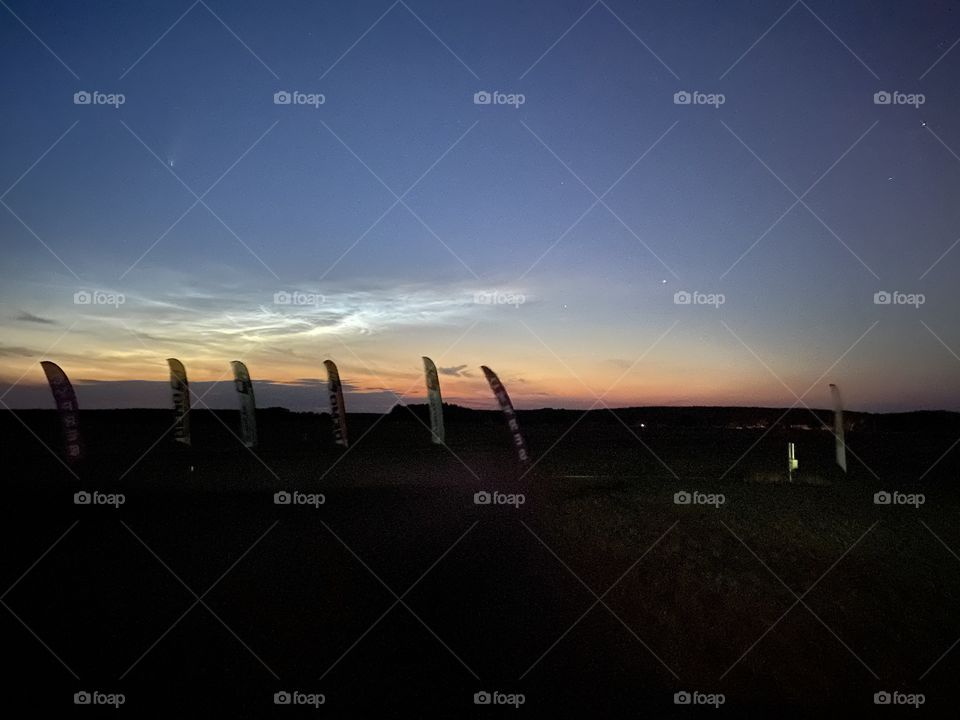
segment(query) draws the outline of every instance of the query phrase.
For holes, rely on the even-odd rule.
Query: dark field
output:
[[[124,712],[139,716],[265,717],[286,715],[453,717],[515,713],[512,707],[474,705],[477,691],[524,694],[519,714],[678,717],[713,708],[675,706],[675,692],[723,693],[726,708],[788,706],[809,715],[873,712],[876,691],[924,694],[919,714],[954,715],[960,664],[960,614],[959,416],[947,414],[848,415],[849,475],[834,472],[832,434],[788,425],[819,423],[808,413],[793,412],[775,429],[734,429],[781,416],[776,409],[632,409],[588,414],[565,410],[518,413],[536,465],[522,478],[500,414],[448,409],[448,449],[430,446],[428,430],[402,408],[387,416],[349,415],[352,448],[344,454],[332,444],[329,417],[269,410],[259,412],[261,445],[253,455],[236,439],[237,413],[193,412],[193,449],[178,447],[168,433],[173,414],[163,411],[87,411],[80,414],[89,455],[73,477],[41,443],[58,452],[61,432],[54,412],[25,411],[0,415],[4,477],[2,581],[7,698],[19,697],[32,714],[70,710],[77,691],[125,694]],[[274,706],[276,691],[324,694],[320,709]],[[74,492],[124,493],[122,507],[74,505]],[[325,495],[319,507],[274,504],[273,493],[284,490]],[[524,505],[474,505],[474,492],[524,493]],[[924,494],[921,506],[873,504],[875,491]],[[723,493],[723,505],[676,505],[674,492]],[[796,442],[801,471],[793,484],[786,483],[786,447]]]

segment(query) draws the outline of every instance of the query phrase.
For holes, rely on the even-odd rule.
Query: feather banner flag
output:
[[[190,399],[188,382],[185,367],[177,358],[167,358],[169,369],[173,403],[176,419],[174,430],[176,441],[189,446],[191,442],[189,415],[190,409]]]
[[[496,374],[486,366],[480,366],[507,420],[508,426],[512,434],[514,445],[517,451],[520,463],[529,463],[529,455],[526,444],[520,430],[512,403],[506,390]]]
[[[42,361],[41,364],[54,398],[60,418],[64,433],[65,451],[67,459],[72,463],[83,459],[83,447],[79,427],[79,409],[75,392],[66,374],[57,364],[50,361]]]
[[[342,386],[337,366],[332,360],[324,360],[328,376],[328,387],[331,417],[332,417],[335,443],[345,448],[348,447],[345,407],[342,390]]]
[[[834,409],[835,460],[845,474],[847,472],[846,453],[844,434],[843,405],[838,385],[830,384],[830,386]]]
[[[442,401],[438,372],[434,362],[428,357],[422,356],[424,366],[431,425],[432,440],[433,444],[444,444],[445,436]]]
[[[247,367],[240,361],[232,361],[231,366],[233,371],[235,388],[238,394],[240,403],[241,437],[246,447],[251,448],[256,447],[257,441],[256,413],[254,391]]]

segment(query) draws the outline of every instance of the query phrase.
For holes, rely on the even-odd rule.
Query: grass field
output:
[[[666,422],[665,415],[647,411],[643,429],[632,415],[591,414],[569,430],[579,413],[519,414],[537,465],[524,476],[499,415],[479,412],[448,423],[449,449],[430,446],[428,432],[407,413],[349,418],[354,447],[346,454],[332,446],[327,417],[261,412],[262,447],[252,454],[233,437],[236,413],[194,414],[194,449],[179,447],[163,434],[173,419],[167,411],[97,411],[82,414],[89,456],[74,478],[42,444],[59,447],[55,414],[35,411],[3,416],[5,475],[3,580],[9,688],[22,689],[33,709],[65,710],[78,690],[124,693],[126,711],[144,715],[209,711],[238,718],[281,714],[272,697],[281,690],[324,694],[323,713],[348,717],[362,708],[384,715],[466,716],[514,710],[473,704],[477,691],[524,695],[520,713],[678,715],[697,710],[673,704],[676,691],[723,694],[726,708],[787,705],[815,714],[873,708],[876,692],[923,693],[923,712],[947,713],[952,707],[960,650],[949,651],[960,636],[960,502],[955,420],[912,431],[910,421],[889,419],[849,434],[850,472],[844,477],[832,467],[833,437],[825,431],[788,428],[737,430],[704,422]],[[73,504],[79,490],[124,494],[122,507]],[[524,495],[522,506],[474,504],[479,490]],[[323,494],[323,505],[276,505],[274,492]],[[924,496],[920,506],[874,504],[878,490]],[[724,496],[720,505],[675,504],[674,494],[683,491]],[[795,483],[786,482],[785,445],[795,441],[801,466]]]

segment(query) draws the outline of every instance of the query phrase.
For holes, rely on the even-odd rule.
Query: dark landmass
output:
[[[349,414],[350,451],[334,446],[329,416],[272,409],[258,411],[261,446],[251,452],[239,443],[237,411],[192,412],[193,448],[174,443],[170,410],[81,411],[87,458],[69,469],[59,459],[61,432],[54,410],[0,412],[0,465],[4,469],[3,571],[8,687],[22,689],[34,712],[71,710],[74,691],[124,692],[125,711],[140,716],[282,717],[299,711],[273,705],[273,694],[282,690],[324,693],[323,713],[334,716],[483,716],[515,710],[473,705],[474,692],[524,693],[520,714],[678,717],[690,710],[673,704],[675,691],[724,693],[727,709],[787,706],[814,714],[839,703],[869,713],[878,691],[923,692],[927,710],[944,713],[955,707],[953,679],[960,670],[958,599],[960,595],[960,509],[960,415],[955,413],[847,414],[848,474],[834,467],[830,411],[753,408],[637,408],[593,411],[541,410],[517,413],[536,464],[529,472],[517,463],[501,413],[446,406],[447,448],[431,445],[426,406],[412,406],[381,415]],[[75,505],[77,491],[123,494],[123,506]],[[523,505],[475,505],[475,492],[523,493]],[[324,495],[320,506],[274,504],[278,490]],[[675,505],[680,491],[723,495],[723,505]],[[885,491],[923,499],[923,504],[875,505],[874,494]],[[801,469],[787,482],[787,442],[795,442]]]

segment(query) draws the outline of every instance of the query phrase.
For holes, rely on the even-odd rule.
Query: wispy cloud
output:
[[[55,325],[58,323],[51,319],[41,317],[25,311],[22,311],[16,316],[15,320],[19,322],[24,322],[48,325]]]

